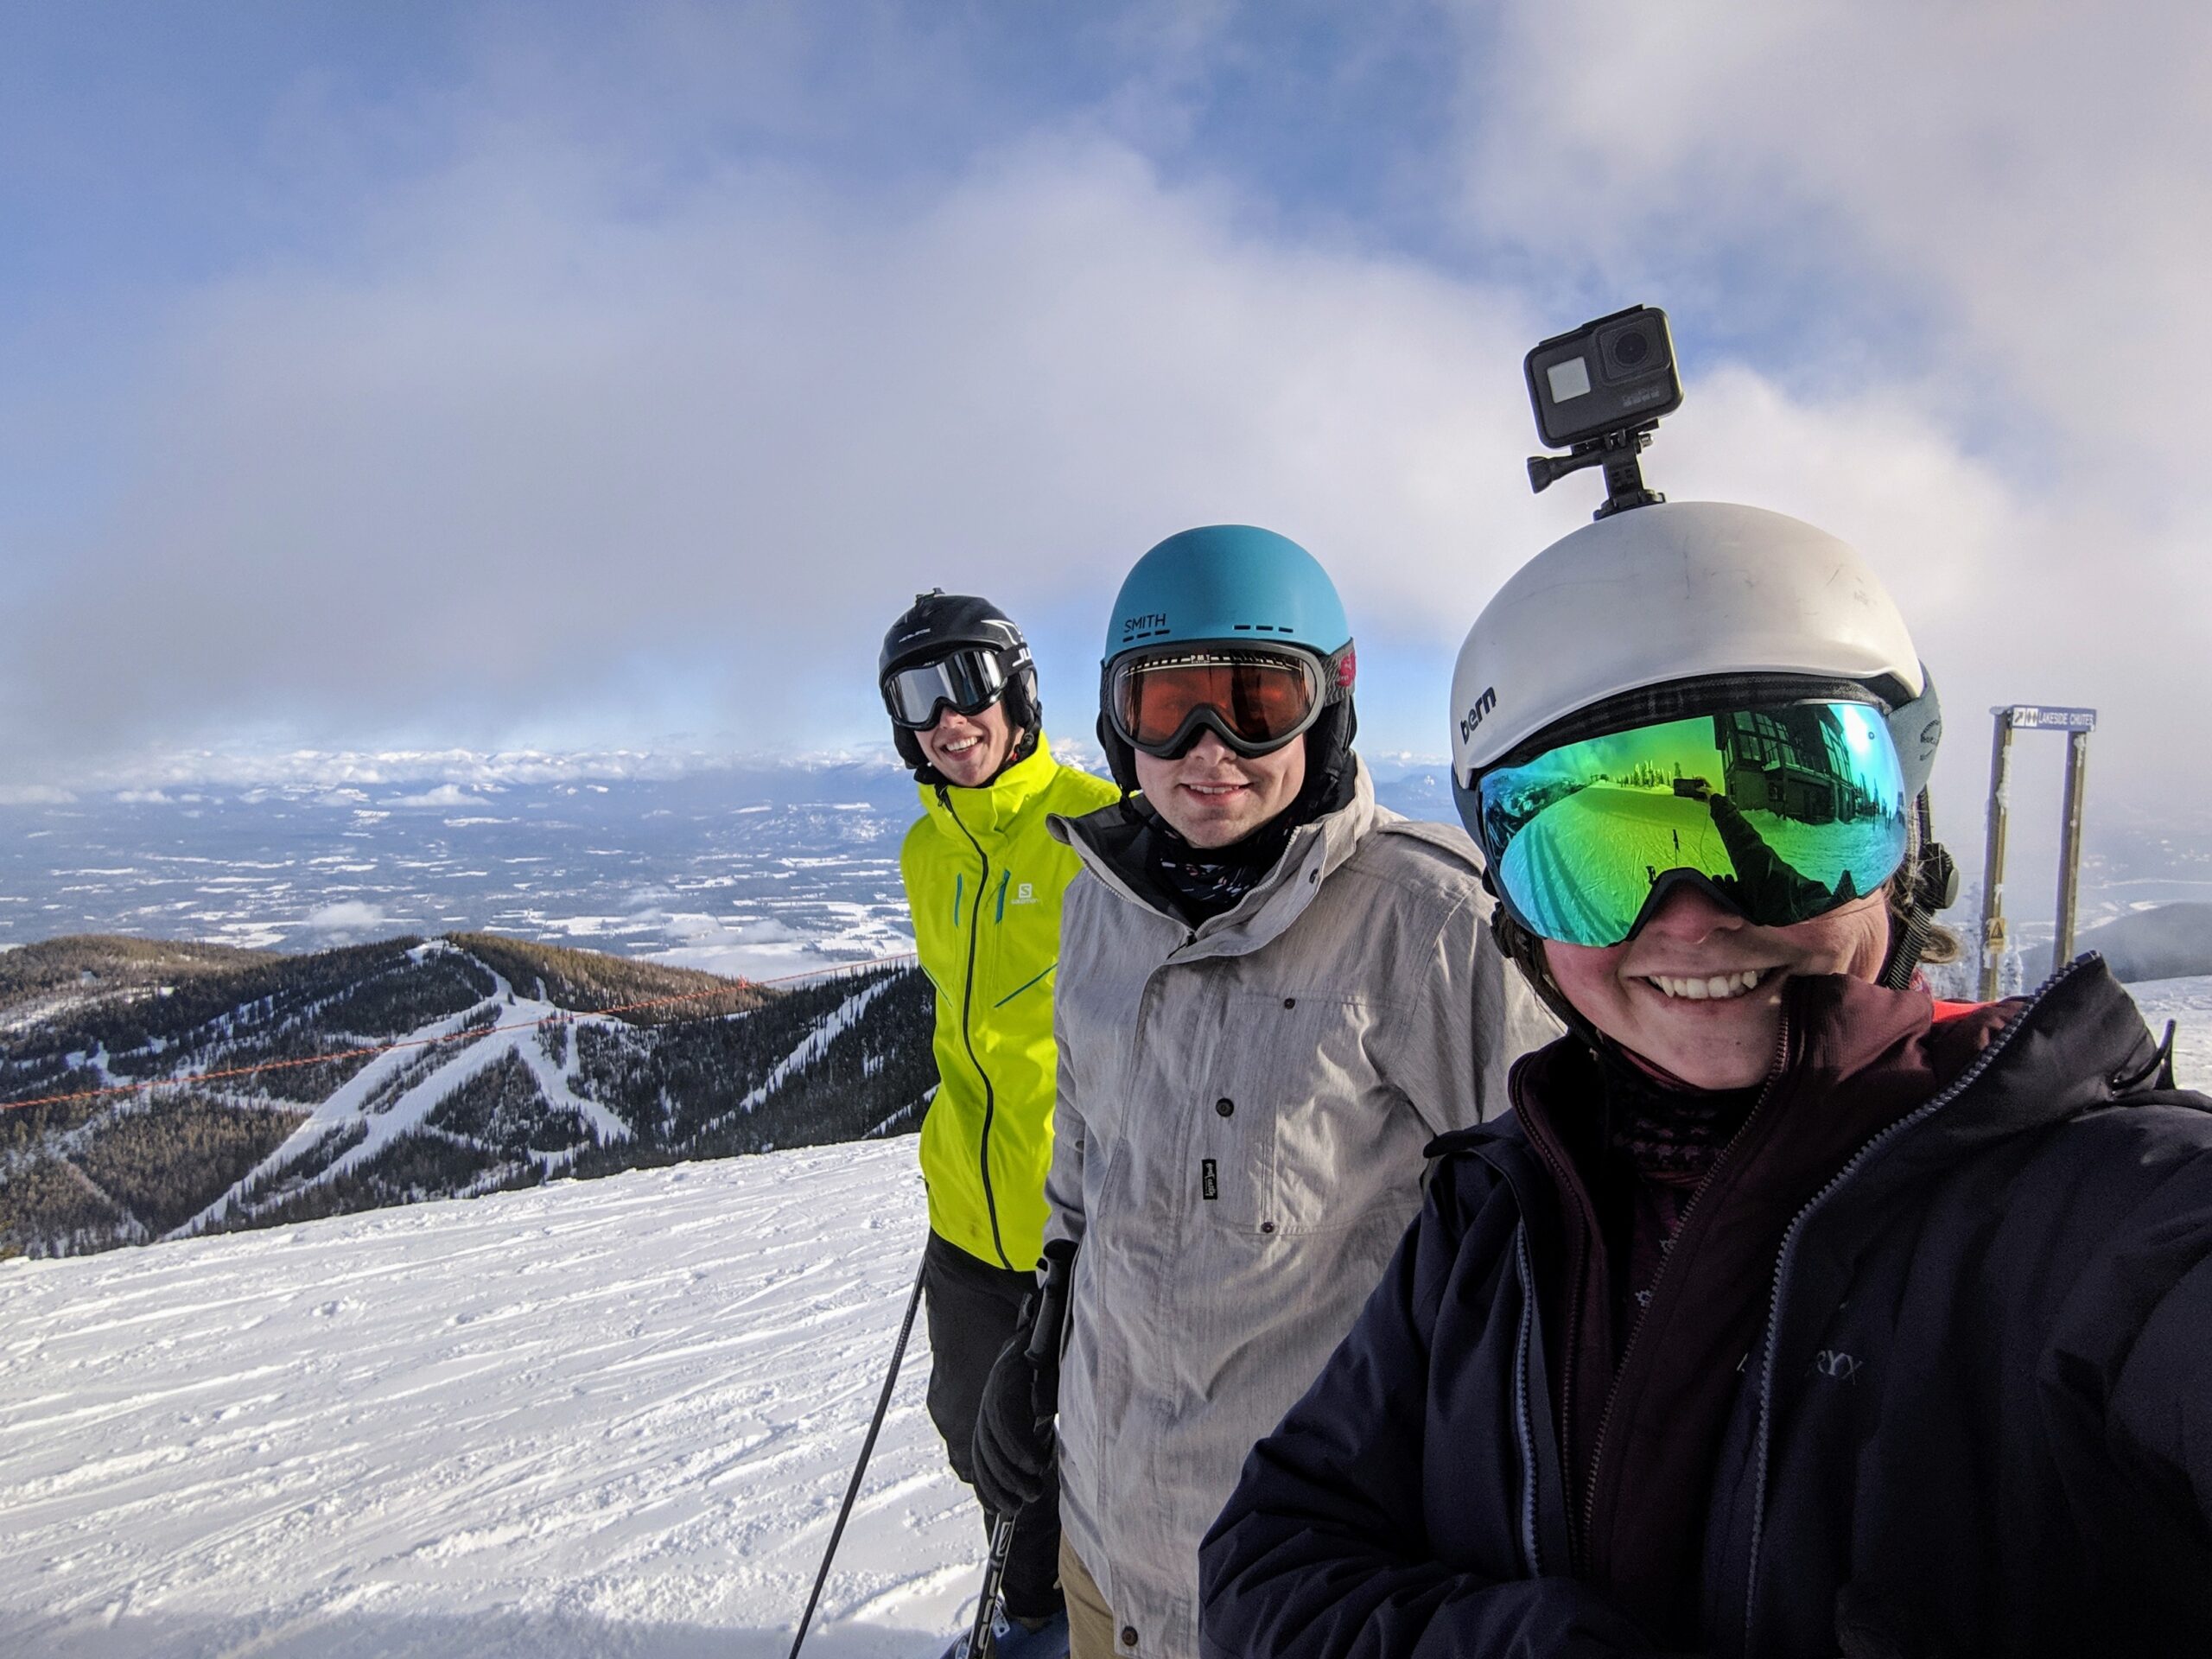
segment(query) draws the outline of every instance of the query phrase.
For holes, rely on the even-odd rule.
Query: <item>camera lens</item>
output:
[[[1602,375],[1607,385],[1642,386],[1667,373],[1669,366],[1669,352],[1663,319],[1639,315],[1598,329],[1596,341]]]

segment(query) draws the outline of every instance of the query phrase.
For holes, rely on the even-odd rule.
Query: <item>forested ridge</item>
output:
[[[928,1045],[933,1004],[927,978],[909,968],[866,968],[783,989],[595,952],[472,932],[435,938],[404,938],[300,956],[94,935],[56,939],[0,954],[0,1252],[67,1254],[605,1173],[644,1165],[856,1139],[914,1127],[935,1075]]]

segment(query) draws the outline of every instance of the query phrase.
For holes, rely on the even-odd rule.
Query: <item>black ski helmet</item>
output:
[[[895,669],[941,658],[957,648],[976,647],[996,652],[1007,675],[1003,700],[1015,741],[1007,765],[1033,753],[1041,729],[1041,707],[1035,670],[1024,636],[1011,618],[986,599],[932,589],[920,594],[886,632],[879,657],[879,691]],[[914,732],[893,723],[893,733],[897,751],[921,784],[936,785],[949,782],[929,764]]]

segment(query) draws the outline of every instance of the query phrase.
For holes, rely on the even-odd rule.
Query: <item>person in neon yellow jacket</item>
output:
[[[957,1475],[972,1484],[971,1441],[984,1380],[1015,1325],[1041,1252],[1058,1065],[1052,1009],[1063,891],[1080,867],[1074,853],[1047,833],[1049,817],[1079,817],[1119,799],[1116,785],[1056,762],[1043,731],[1033,665],[1019,628],[986,600],[936,591],[919,596],[886,635],[878,676],[900,754],[915,771],[924,814],[905,836],[900,861],[921,963],[937,992],[933,1049],[940,1078],[919,1137],[931,1226],[924,1275],[932,1363],[928,1402]],[[1065,1626],[1058,1581],[1058,1491],[1019,1511],[1001,1592],[1011,1626],[997,1644],[1002,1659],[1065,1650]]]

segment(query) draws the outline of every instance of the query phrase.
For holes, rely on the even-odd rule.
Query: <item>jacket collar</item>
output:
[[[2046,982],[1952,1084],[1927,1103],[1936,1109],[1914,1114],[1884,1154],[1852,1186],[1845,1209],[1855,1208],[1922,1174],[1933,1172],[1996,1142],[2055,1125],[2098,1106],[2129,1103],[2130,1097],[2148,1090],[2158,1046],[2131,996],[2113,976],[2101,956],[2084,955]]]
[[[922,809],[941,832],[964,845],[970,836],[978,841],[1004,836],[1046,790],[1059,768],[1041,731],[1031,754],[1002,770],[989,784],[974,788],[945,787],[942,796],[937,785],[917,785]]]
[[[1364,764],[1356,757],[1353,796],[1346,804],[1294,830],[1278,861],[1234,907],[1198,925],[1179,956],[1183,960],[1248,954],[1262,948],[1286,931],[1311,903],[1322,881],[1348,860],[1378,819],[1372,783]],[[1085,868],[1122,900],[1180,929],[1186,925],[1151,896],[1149,882],[1132,874],[1128,861],[1147,819],[1139,803],[1128,799],[1076,819],[1055,814],[1049,821],[1049,832],[1072,849]]]
[[[1888,1187],[2010,1137],[2056,1123],[2095,1106],[2119,1103],[2151,1087],[2158,1046],[2132,999],[2094,952],[2062,969],[2028,999],[2007,1006],[2012,1015],[1952,1080],[1924,1103],[1943,1105],[1897,1135],[1860,1188]],[[1916,1024],[1902,1012],[1918,994],[1824,983],[1794,1010],[1807,1021],[1802,1059],[1834,1076],[1847,1073]],[[1426,1150],[1429,1158],[1470,1151],[1500,1168],[1527,1209],[1542,1175],[1517,1112],[1438,1138]],[[1879,1018],[1853,1034],[1853,1006],[1862,995],[1882,1002]],[[1550,1049],[1524,1056],[1513,1069],[1514,1096],[1533,1080],[1527,1075]]]

